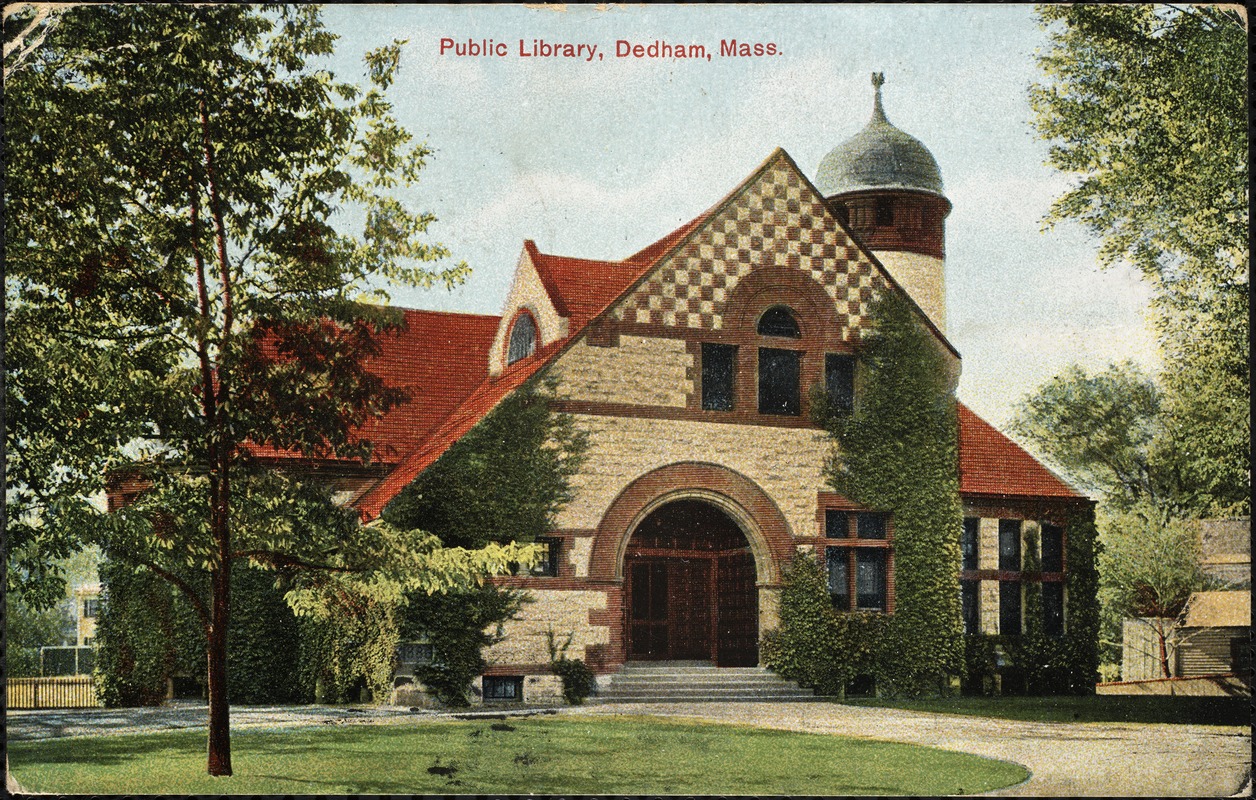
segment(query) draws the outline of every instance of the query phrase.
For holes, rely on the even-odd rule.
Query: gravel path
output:
[[[797,731],[838,734],[939,747],[1019,763],[1032,772],[1029,781],[991,794],[1018,796],[1180,796],[1207,797],[1230,796],[1241,790],[1249,778],[1252,759],[1250,730],[1233,727],[1154,724],[1026,722],[823,703],[750,703],[742,704],[690,703],[682,704],[628,704],[589,706],[574,713],[599,714],[660,714]]]
[[[668,703],[593,705],[557,712],[568,715],[662,715],[807,732],[830,733],[932,746],[1019,763],[1032,772],[1029,781],[994,794],[1029,796],[1172,796],[1215,797],[1235,795],[1249,779],[1252,756],[1250,730],[1237,727],[1106,723],[1054,723],[1024,722],[825,703]],[[14,740],[137,733],[204,727],[208,721],[205,705],[181,704],[160,708],[65,711],[9,711],[6,735]],[[432,718],[469,715],[399,708],[302,706],[298,707],[233,707],[232,729],[350,724],[421,723]],[[478,716],[499,716],[498,712],[472,712]],[[555,713],[552,709],[521,713]]]

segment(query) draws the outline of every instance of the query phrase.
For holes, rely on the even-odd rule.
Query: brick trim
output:
[[[794,550],[792,533],[783,514],[772,499],[753,481],[725,467],[701,462],[683,462],[659,468],[639,477],[625,488],[610,505],[598,527],[590,561],[590,578],[622,582],[624,554],[632,533],[647,514],[668,502],[683,499],[702,499],[720,508],[736,522],[749,542],[755,559],[759,585],[778,585],[782,568],[792,557]]]

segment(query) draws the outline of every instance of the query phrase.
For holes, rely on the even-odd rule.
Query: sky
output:
[[[402,196],[437,219],[429,233],[474,271],[457,290],[394,290],[392,302],[414,308],[500,314],[524,240],[533,238],[542,252],[593,259],[621,259],[665,235],[720,200],[781,146],[812,179],[823,155],[866,125],[872,109],[871,72],[885,72],[884,105],[890,122],[924,142],[939,164],[952,211],[946,222],[948,338],[963,357],[960,400],[994,424],[1005,425],[1019,400],[1072,362],[1093,368],[1129,358],[1155,370],[1158,352],[1144,316],[1150,293],[1132,268],[1099,269],[1096,240],[1071,222],[1043,230],[1043,215],[1072,180],[1045,165],[1048,145],[1034,136],[1026,89],[1039,78],[1034,57],[1048,43],[1029,5],[854,4],[850,5],[550,6],[330,5],[323,17],[340,39],[331,65],[339,78],[365,82],[362,53],[404,38],[400,71],[389,95],[400,123],[435,150],[419,184]],[[705,45],[710,60],[617,57],[620,40],[632,44]],[[775,56],[720,57],[720,42],[774,43]],[[536,43],[587,45],[576,58],[535,56]],[[457,55],[458,49],[487,41],[506,55]]]

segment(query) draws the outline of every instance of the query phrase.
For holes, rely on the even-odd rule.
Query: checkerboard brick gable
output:
[[[644,281],[611,309],[614,320],[630,324],[709,330],[723,330],[728,299],[740,281],[753,270],[765,267],[788,267],[810,276],[834,301],[843,340],[854,341],[867,326],[870,303],[889,285],[884,274],[839,223],[823,199],[783,150],[777,150],[754,175],[739,187],[650,272]]]

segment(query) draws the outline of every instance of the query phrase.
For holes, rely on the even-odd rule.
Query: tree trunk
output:
[[[1159,658],[1163,676],[1165,679],[1172,677],[1169,663],[1167,645],[1166,641],[1167,637],[1163,630],[1157,630],[1159,647]]]
[[[226,560],[212,573],[212,623],[208,632],[207,655],[207,669],[209,704],[208,773],[212,776],[232,776],[230,745],[229,701],[227,687],[227,632],[229,621],[229,594],[230,560]]]

